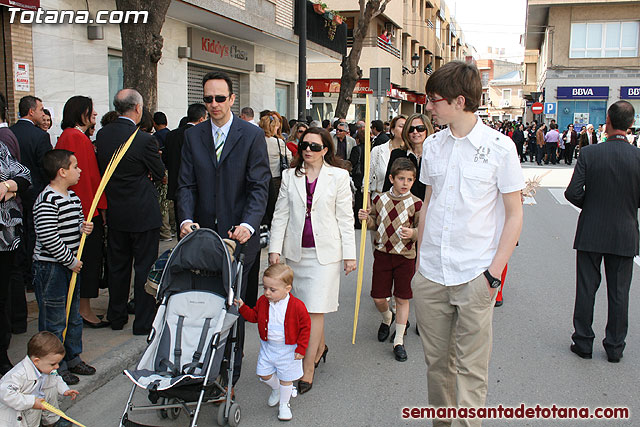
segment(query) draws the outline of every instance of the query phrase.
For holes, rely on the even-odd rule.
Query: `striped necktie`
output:
[[[216,157],[219,162],[221,155],[224,146],[225,138],[223,133],[221,129],[218,129],[216,132],[215,143]]]

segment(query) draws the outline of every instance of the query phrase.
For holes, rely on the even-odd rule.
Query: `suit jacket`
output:
[[[604,143],[582,147],[571,181],[565,192],[566,199],[576,206],[582,209],[578,221],[574,244],[574,249],[585,251],[631,257],[638,254],[639,235],[637,214],[640,203],[640,150],[628,143],[625,137],[612,137]]]
[[[513,132],[512,139],[516,144],[524,145],[525,139],[524,132],[518,129]]]
[[[187,130],[195,125],[192,124],[187,124],[169,132],[166,137],[162,158],[168,173],[168,182],[167,199],[172,200],[176,200],[176,192],[178,184],[178,179],[181,162],[181,153],[184,141],[184,135]]]
[[[248,243],[246,251],[248,258],[259,250],[259,227],[267,205],[269,184],[271,177],[264,132],[259,128],[234,115],[219,161],[216,159],[212,131],[212,122],[207,120],[185,131],[177,190],[178,212],[178,223],[190,218],[202,227],[214,229],[225,238],[231,227],[244,223],[251,225],[255,231]]]
[[[355,236],[353,222],[352,195],[350,187],[350,177],[346,170],[324,164],[317,179],[311,210],[311,219],[318,261],[324,265],[348,259],[356,259]],[[282,181],[271,227],[271,234],[269,252],[281,254],[286,258],[296,262],[301,260],[302,237],[307,206],[307,200],[305,174],[296,177],[295,168],[283,171]]]
[[[349,160],[351,152],[353,148],[356,144],[354,138],[348,135],[345,136],[346,140],[346,156],[344,160]],[[334,149],[337,156],[338,144],[338,139],[336,135],[333,135],[332,137],[334,145]]]
[[[303,302],[290,294],[285,315],[284,326],[285,340],[285,344],[290,345],[298,344],[295,353],[305,355],[310,335],[310,316]],[[250,308],[245,304],[238,310],[245,320],[249,322],[258,324],[258,330],[260,337],[263,341],[267,341],[268,337],[269,308],[269,300],[263,295],[258,299],[255,308]]]
[[[32,186],[23,194],[23,199],[30,209],[41,191],[48,185],[49,181],[43,169],[42,161],[45,153],[52,149],[50,137],[48,133],[42,130],[27,120],[18,120],[10,129],[15,135],[18,141],[20,148],[20,162],[31,171]]]
[[[375,147],[376,146],[381,145],[389,141],[389,137],[386,132],[382,132],[375,137],[374,137],[372,141],[371,148]]]
[[[157,141],[152,135],[139,130],[127,152],[116,169],[105,189],[108,207],[107,212],[107,223],[112,229],[127,232],[142,232],[161,227],[162,221],[157,191],[149,175],[155,180],[161,180],[164,176],[164,167],[158,151]],[[97,155],[98,164],[101,174],[103,174],[114,153],[135,132],[136,126],[132,121],[124,118],[119,118],[107,125],[98,132],[96,137]]]

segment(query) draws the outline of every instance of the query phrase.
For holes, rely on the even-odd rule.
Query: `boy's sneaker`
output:
[[[79,383],[79,378],[68,371],[60,371],[58,372],[60,376],[67,385],[75,385]]]
[[[280,404],[279,406],[279,410],[278,419],[282,421],[288,421],[292,419],[292,414],[289,403],[285,403],[287,404]]]
[[[280,396],[280,392],[279,387],[277,388],[272,390],[268,399],[268,406],[273,407],[275,407],[279,402]]]
[[[70,372],[74,374],[81,375],[93,375],[96,373],[96,369],[93,367],[87,364],[83,361],[82,360],[79,364],[69,369]]]

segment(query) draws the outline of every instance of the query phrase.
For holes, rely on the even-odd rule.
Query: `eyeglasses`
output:
[[[426,126],[424,125],[420,125],[416,126],[411,126],[408,128],[408,132],[412,134],[415,130],[416,131],[421,133],[426,131]]]
[[[347,132],[347,130],[343,129],[337,129],[337,132]]]
[[[437,99],[429,97],[427,97],[427,101],[433,104],[435,104],[442,101],[446,100],[446,98],[441,98]]]
[[[299,144],[299,151],[304,151],[308,148],[313,152],[318,152],[322,151],[325,147],[321,144],[315,143],[310,143],[306,141],[301,141]]]
[[[206,103],[212,103],[214,99],[216,103],[222,103],[226,101],[229,96],[217,95],[213,96],[209,95],[207,96],[203,96],[203,101]]]
[[[298,129],[297,132],[300,133],[304,133],[306,129]]]

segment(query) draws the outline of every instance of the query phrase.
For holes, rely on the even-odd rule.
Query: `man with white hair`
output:
[[[157,192],[152,180],[162,180],[165,171],[155,138],[149,133],[138,131],[137,135],[109,181],[105,191],[107,199],[107,222],[109,226],[107,249],[109,264],[108,283],[110,296],[107,315],[113,330],[121,330],[128,321],[127,304],[131,279],[132,264],[135,271],[134,285],[135,317],[133,328],[133,335],[148,335],[155,315],[155,300],[151,295],[145,292],[144,287],[149,270],[157,258],[159,242],[159,232],[162,222]],[[98,166],[103,174],[114,153],[134,133],[143,113],[143,98],[135,89],[123,89],[116,94],[113,101],[115,109],[120,115],[114,122],[108,124],[97,133],[96,141]]]

